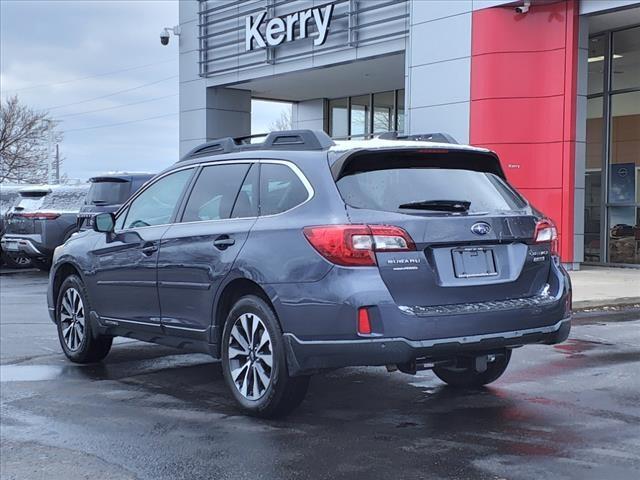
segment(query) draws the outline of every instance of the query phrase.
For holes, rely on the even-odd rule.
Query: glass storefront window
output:
[[[605,56],[607,41],[607,35],[600,35],[589,39],[588,58],[588,95],[603,93],[604,79]]]
[[[395,91],[390,91],[388,92],[377,93],[373,95],[374,104],[373,111],[373,133],[386,132],[395,130]]]
[[[634,92],[615,94],[611,96],[611,110],[610,129],[611,127],[608,200],[610,205],[608,210],[609,218],[608,224],[609,238],[609,262],[616,263],[640,263],[640,226],[638,222],[638,205],[640,205],[640,189],[638,184],[640,180],[640,90]]]
[[[640,87],[640,26],[615,32],[613,33],[612,86],[612,90],[617,90]]]
[[[403,133],[405,129],[405,109],[404,111],[405,103],[405,90],[398,90],[397,93],[397,130],[399,133]]]
[[[361,95],[363,96],[351,97],[351,131],[350,135],[353,137],[364,136],[370,133],[370,129],[369,125],[370,119],[370,95]]]
[[[338,99],[332,99],[328,101],[329,119],[329,134],[334,138],[340,139],[349,138],[368,138],[375,134],[392,131],[404,132],[404,90],[393,90],[389,91]]]
[[[330,129],[330,136],[336,138],[347,137],[349,134],[348,129],[349,131],[348,108],[348,98],[344,98],[340,99],[334,99],[329,101]]]
[[[604,262],[619,264],[640,264],[640,26],[600,34],[589,39],[588,72],[588,92],[586,138],[585,202],[584,243],[585,261]]]
[[[609,238],[609,262],[613,263],[636,264],[640,264],[640,257],[639,246],[640,242],[639,225],[640,208],[633,206],[616,206],[608,208],[609,218],[608,226]]]
[[[601,192],[602,160],[603,146],[602,142],[603,122],[603,101],[601,96],[587,100],[586,152],[584,232],[584,251],[585,261],[596,262],[601,262],[600,242],[601,218],[601,207],[602,201]]]

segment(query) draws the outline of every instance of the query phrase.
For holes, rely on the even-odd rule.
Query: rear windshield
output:
[[[100,181],[91,183],[90,188],[85,200],[85,204],[90,205],[119,205],[125,202],[129,195],[130,189],[130,182],[126,181]]]
[[[21,196],[20,200],[16,206],[19,210],[26,211],[36,210],[40,208],[44,200],[45,195],[37,196],[33,196]]]
[[[441,211],[430,211],[428,202],[469,202],[468,213],[477,213],[518,210],[526,206],[525,202],[499,177],[491,173],[461,169],[429,168],[394,168],[355,172],[341,178],[337,181],[338,188],[345,202],[352,207],[412,214],[447,214]],[[422,208],[411,208],[408,204],[423,203]]]
[[[70,188],[68,189],[63,189],[55,190],[44,198],[40,208],[46,210],[65,212],[77,212],[82,205],[87,193],[87,188]]]

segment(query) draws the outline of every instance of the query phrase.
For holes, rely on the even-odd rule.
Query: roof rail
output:
[[[422,141],[438,142],[443,143],[458,144],[457,140],[449,134],[441,132],[417,134],[405,135],[398,135],[398,132],[386,132],[379,135],[377,138],[388,140],[399,140]]]
[[[323,131],[311,130],[289,130],[287,131],[275,131],[269,133],[237,137],[225,137],[210,141],[196,147],[186,154],[180,161],[206,156],[249,150],[322,150],[327,149],[334,144],[333,140]],[[252,138],[266,137],[263,142],[250,143]]]

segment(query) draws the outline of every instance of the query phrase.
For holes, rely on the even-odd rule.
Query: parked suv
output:
[[[116,172],[101,175],[89,179],[90,187],[83,204],[78,215],[78,230],[82,230],[91,228],[91,220],[96,213],[114,212],[149,179],[154,175],[150,173],[138,173]]]
[[[28,187],[20,190],[20,200],[8,213],[6,219],[6,231],[1,241],[3,251],[11,255],[24,255],[30,258],[35,266],[43,270],[48,270],[51,264],[54,249],[65,242],[71,235],[77,231],[77,217],[79,209],[88,190],[88,185],[68,186],[53,185],[47,186]]]
[[[6,225],[5,219],[8,213],[19,200],[20,199],[19,190],[23,187],[12,185],[0,185],[0,241],[5,233]],[[28,267],[32,264],[30,258],[23,255],[17,254],[10,255],[3,251],[0,246],[0,266],[5,265],[10,268],[23,268]]]
[[[428,368],[448,384],[458,387],[478,387],[494,381],[506,370],[513,348],[532,343],[553,344],[566,340],[570,329],[570,280],[558,260],[556,227],[508,185],[496,153],[480,148],[407,139],[334,142],[322,132],[304,131],[271,132],[263,143],[249,144],[229,138],[204,144],[150,181],[115,214],[97,214],[93,231],[81,232],[56,251],[48,292],[48,307],[66,357],[80,363],[99,361],[108,354],[114,336],[124,336],[209,354],[221,361],[225,380],[238,403],[250,414],[268,417],[286,413],[298,405],[306,393],[310,374],[337,367],[378,365],[409,373]]]

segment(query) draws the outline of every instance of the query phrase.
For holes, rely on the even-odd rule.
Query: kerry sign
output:
[[[249,15],[246,19],[245,38],[245,47],[247,52],[256,48],[275,47],[283,43],[309,37],[309,30],[310,22],[316,27],[317,35],[313,42],[315,46],[323,45],[326,40],[334,8],[333,3],[322,7],[317,7],[294,13],[281,17],[270,18],[265,24],[266,11],[260,13],[254,17]],[[260,31],[263,24],[265,23],[264,34]]]

